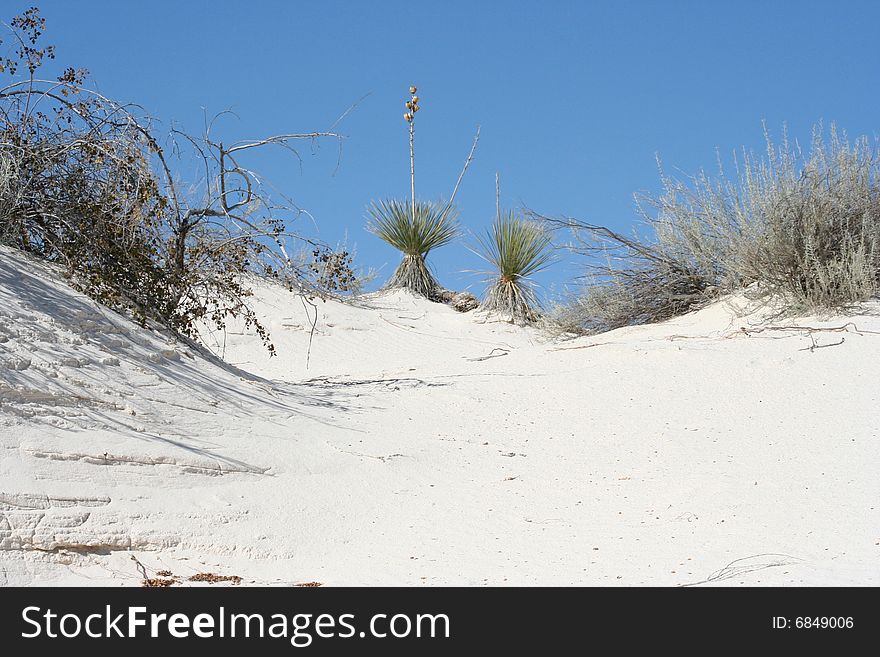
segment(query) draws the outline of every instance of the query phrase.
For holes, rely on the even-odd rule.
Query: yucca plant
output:
[[[512,212],[499,214],[492,227],[484,236],[478,237],[479,247],[477,253],[493,267],[485,296],[481,306],[484,310],[497,312],[510,318],[512,322],[532,323],[537,319],[537,311],[540,307],[531,277],[548,266],[552,262],[551,237],[548,231],[539,223],[525,219]]]
[[[464,175],[473,159],[480,132],[478,127],[471,149],[448,202],[417,202],[415,188],[414,127],[416,114],[420,109],[420,101],[415,85],[408,89],[410,96],[405,105],[404,119],[408,124],[409,142],[411,197],[407,201],[389,200],[372,203],[367,210],[370,216],[368,230],[402,252],[404,258],[384,288],[404,288],[433,300],[440,300],[442,288],[430,272],[425,259],[429,252],[452,241],[458,235],[457,214],[453,202]]]
[[[367,229],[403,253],[403,259],[385,288],[404,288],[430,299],[437,297],[441,287],[429,270],[425,259],[429,252],[452,241],[458,234],[455,208],[449,204],[422,202],[400,201],[392,199],[372,204],[368,209],[371,219]]]

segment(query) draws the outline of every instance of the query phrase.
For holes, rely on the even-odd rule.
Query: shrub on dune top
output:
[[[458,234],[455,209],[447,204],[416,201],[414,209],[411,201],[399,201],[394,199],[371,204],[369,211],[371,219],[367,229],[404,254],[402,260],[385,288],[404,288],[433,300],[442,288],[428,269],[426,258],[429,252],[452,241]]]
[[[489,231],[479,239],[479,255],[493,267],[484,299],[480,306],[485,310],[502,314],[514,322],[530,323],[536,320],[539,303],[530,278],[550,264],[552,257],[550,233],[538,222],[526,219],[509,212],[498,217]]]
[[[775,300],[791,312],[836,309],[877,296],[880,291],[880,161],[876,143],[863,138],[851,142],[832,126],[827,139],[819,128],[814,129],[812,148],[806,152],[784,139],[778,147],[767,138],[766,156],[760,158],[746,151],[737,163],[737,178],[727,178],[722,170],[713,178],[702,172],[686,180],[663,177],[663,194],[641,200],[639,208],[647,236],[626,236],[605,227],[574,220],[543,219],[572,233],[571,251],[587,256],[587,284],[559,316],[567,329],[580,332],[599,332],[623,326],[660,321],[692,310],[725,293],[744,291],[750,296]]]
[[[169,148],[163,147],[154,123],[135,103],[120,103],[99,93],[88,81],[87,71],[67,66],[59,77],[45,76],[42,65],[55,56],[55,47],[42,42],[46,21],[33,6],[0,27],[0,173],[0,243],[60,265],[70,284],[100,303],[146,324],[157,324],[187,339],[201,339],[206,327],[222,332],[230,319],[238,319],[258,334],[271,354],[275,350],[251,300],[253,277],[272,278],[304,298],[350,290],[355,283],[348,254],[336,255],[294,231],[301,209],[270,197],[269,187],[253,169],[240,166],[237,160],[275,145],[292,150],[294,140],[340,137],[334,132],[289,133],[225,143],[206,133],[197,138],[172,127]],[[177,172],[192,156],[205,174],[193,185],[185,184]],[[291,261],[288,250],[298,243],[316,247],[316,263]]]

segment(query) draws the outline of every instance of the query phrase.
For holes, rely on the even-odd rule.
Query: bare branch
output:
[[[481,126],[478,126],[475,134],[471,148],[454,187],[450,198],[447,204],[447,208],[452,205],[463,178],[466,172],[474,158],[474,154],[480,137]]]
[[[339,133],[327,131],[329,132],[317,132],[277,135],[263,139],[255,140],[246,140],[230,148],[225,152],[229,154],[248,149],[271,144],[278,145],[286,145],[288,141],[297,140],[303,140],[308,139],[312,140],[323,137],[331,137],[341,139],[342,137]]]

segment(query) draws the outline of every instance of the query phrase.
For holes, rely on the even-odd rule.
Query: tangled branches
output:
[[[0,89],[0,242],[62,265],[72,283],[101,303],[131,314],[142,322],[154,321],[185,336],[195,337],[200,323],[209,322],[221,329],[228,318],[238,317],[255,329],[272,352],[270,338],[248,304],[247,274],[270,276],[298,291],[321,293],[321,283],[288,257],[286,243],[301,238],[287,227],[301,212],[291,203],[277,204],[266,191],[259,176],[242,162],[250,152],[273,146],[294,150],[292,142],[340,136],[331,131],[284,134],[225,145],[211,135],[211,122],[199,138],[172,129],[173,157],[160,145],[152,122],[137,105],[118,103],[85,86],[87,70],[68,68],[53,81],[36,75],[45,60],[55,58],[54,47],[39,45],[46,22],[34,8],[11,21],[11,36],[17,46],[10,57],[0,57],[0,73],[9,73],[13,79]],[[200,162],[204,179],[184,189],[172,167],[174,157],[181,157],[181,144]]]

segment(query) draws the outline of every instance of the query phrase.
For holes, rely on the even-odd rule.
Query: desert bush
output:
[[[815,130],[810,155],[805,158],[785,143],[775,152],[770,150],[767,162],[759,164],[747,163],[751,174],[744,180],[746,205],[738,252],[738,275],[745,281],[759,281],[762,293],[784,297],[802,308],[835,308],[874,297],[880,289],[880,170],[876,147],[865,136],[851,143],[832,126],[829,139],[823,141],[821,131]]]
[[[287,256],[286,242],[301,239],[288,228],[301,211],[268,198],[261,177],[239,162],[255,150],[275,145],[291,149],[292,140],[339,136],[328,132],[286,134],[225,145],[211,134],[212,121],[199,138],[173,129],[170,136],[173,154],[189,150],[204,172],[204,179],[185,185],[173,170],[173,161],[156,137],[151,120],[135,106],[118,103],[85,86],[87,71],[69,68],[54,81],[36,77],[42,64],[56,55],[53,46],[40,46],[45,21],[36,9],[29,9],[9,23],[14,49],[10,57],[0,57],[0,73],[9,73],[13,79],[0,89],[0,242],[63,265],[72,283],[103,304],[131,314],[142,322],[154,321],[184,336],[195,337],[203,321],[222,329],[228,317],[238,317],[255,329],[271,352],[270,338],[247,302],[251,292],[246,282],[251,273],[281,280],[292,289],[311,293],[325,281],[314,279]]]
[[[630,238],[606,228],[572,220],[547,220],[555,227],[569,230],[574,238],[566,247],[575,253],[587,256],[588,272],[581,280],[581,287],[554,312],[556,322],[575,332],[601,332],[624,326],[657,322],[685,313],[716,297],[720,293],[722,277],[715,268],[695,259],[687,250],[682,250],[682,238],[669,231],[662,235],[655,233],[653,242],[636,237]]]
[[[494,268],[488,275],[488,286],[481,305],[482,309],[507,316],[512,322],[530,323],[536,321],[539,303],[530,278],[549,265],[552,258],[551,235],[543,224],[509,213],[499,215],[485,235],[478,237],[479,248],[476,252]]]
[[[40,47],[39,40],[46,23],[34,8],[12,19],[10,26],[18,48],[14,57],[0,58],[0,71],[13,75],[12,81],[0,89],[0,242],[61,264],[80,288],[107,305],[120,305],[121,298],[144,319],[153,308],[158,313],[170,306],[158,260],[163,241],[160,228],[165,205],[160,184],[149,163],[149,137],[127,109],[81,87],[87,72],[68,68],[56,81],[44,81],[34,77],[44,60],[54,58],[54,47]]]
[[[628,325],[660,321],[696,308],[724,293],[743,291],[755,298],[779,300],[781,307],[793,312],[838,308],[876,296],[880,287],[880,182],[876,144],[863,137],[851,142],[832,125],[827,138],[820,127],[815,128],[811,148],[806,152],[784,138],[778,147],[767,137],[767,151],[760,157],[745,151],[736,163],[736,178],[727,178],[722,168],[714,178],[702,172],[687,180],[662,176],[663,192],[658,196],[637,199],[645,236],[625,236],[608,228],[575,220],[542,218],[556,228],[571,231],[570,250],[588,257],[588,271],[581,291],[557,312],[558,320],[570,330],[597,332]]]

